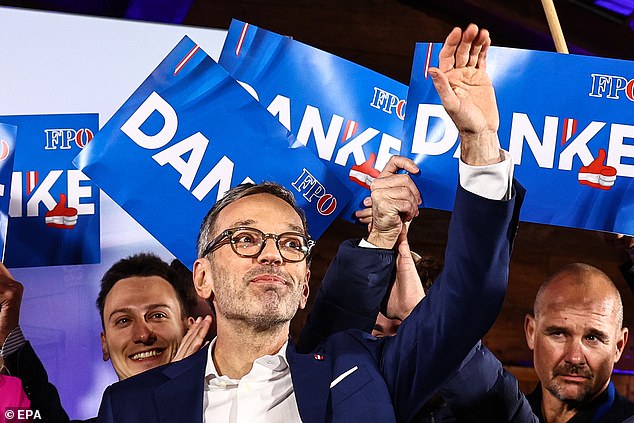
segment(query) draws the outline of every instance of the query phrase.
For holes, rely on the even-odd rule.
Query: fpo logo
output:
[[[292,185],[298,192],[303,193],[303,197],[310,203],[313,199],[317,199],[316,208],[319,213],[324,216],[328,216],[334,212],[337,206],[337,199],[332,194],[326,193],[325,187],[307,170],[304,168],[302,173]]]
[[[374,94],[370,106],[383,111],[389,114],[395,113],[399,119],[404,120],[405,116],[405,112],[406,100],[400,99],[395,95],[375,86],[374,88]]]
[[[94,134],[89,128],[82,128],[77,130],[65,128],[63,129],[48,129],[44,130],[46,137],[45,150],[52,150],[61,149],[66,150],[71,149],[73,144],[82,149],[93,139]]]
[[[634,101],[634,79],[630,79],[620,76],[600,74],[591,74],[592,80],[591,90],[588,96],[602,98],[604,97],[610,99],[617,100],[623,96],[624,96],[631,101]]]

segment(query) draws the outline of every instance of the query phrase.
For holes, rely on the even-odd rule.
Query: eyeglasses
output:
[[[264,248],[268,239],[271,238],[275,240],[276,246],[283,260],[287,262],[299,262],[303,260],[307,257],[315,243],[311,238],[303,234],[296,232],[287,232],[277,235],[278,234],[265,233],[257,229],[248,227],[228,228],[207,244],[202,254],[202,258],[226,244],[229,243],[236,254],[242,257],[256,257],[260,255]]]

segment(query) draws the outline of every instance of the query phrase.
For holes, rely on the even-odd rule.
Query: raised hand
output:
[[[190,321],[190,325],[187,332],[183,338],[175,355],[172,359],[172,362],[181,360],[189,356],[199,350],[205,343],[206,336],[212,324],[212,315],[207,315],[203,318],[199,317],[195,320]]]
[[[364,204],[372,209],[359,210],[355,215],[364,223],[369,223],[369,234],[367,240],[375,246],[383,248],[393,248],[405,223],[410,221],[419,214],[418,207],[422,202],[420,193],[409,175],[396,173],[401,169],[411,173],[418,173],[419,169],[413,161],[407,158],[399,156],[392,156],[381,173],[373,182],[371,186],[371,198]]]
[[[488,31],[480,28],[471,23],[463,32],[460,28],[454,28],[447,37],[439,55],[439,67],[428,69],[434,85],[447,112],[459,129],[461,140],[461,160],[470,165],[487,165],[502,161],[498,136],[499,116],[493,87],[486,71],[486,55],[491,42]]]

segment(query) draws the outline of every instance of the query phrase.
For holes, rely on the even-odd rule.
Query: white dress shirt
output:
[[[291,378],[290,370],[286,357],[287,341],[275,355],[266,355],[255,360],[251,371],[241,379],[232,379],[226,376],[219,376],[214,364],[212,357],[215,342],[215,338],[209,347],[204,381],[203,422],[249,423],[301,422]]]
[[[499,163],[483,166],[471,166],[459,159],[459,169],[460,185],[466,190],[472,193],[491,200],[507,200],[511,199],[513,174],[514,168],[511,155],[504,150],[500,150],[504,160]]]

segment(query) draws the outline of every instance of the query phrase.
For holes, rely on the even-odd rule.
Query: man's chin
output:
[[[561,401],[573,406],[579,403],[583,403],[587,401],[592,397],[591,388],[587,382],[583,383],[566,381],[553,384],[548,390],[552,394]]]
[[[278,306],[272,307],[265,307],[267,306],[260,307],[259,312],[251,314],[247,319],[251,327],[257,331],[268,331],[272,329],[277,328],[281,325],[287,324],[291,320],[295,313]]]

